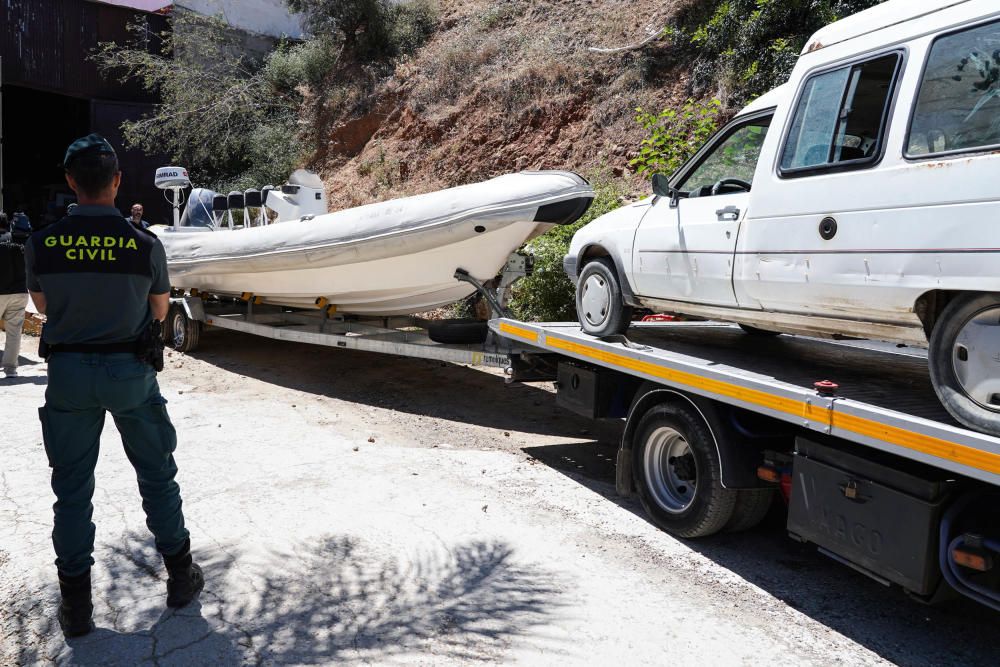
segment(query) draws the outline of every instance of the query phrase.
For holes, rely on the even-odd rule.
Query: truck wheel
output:
[[[721,468],[713,435],[707,424],[695,410],[682,404],[660,404],[645,413],[637,426],[633,449],[633,469],[635,473],[637,493],[646,512],[659,527],[670,533],[684,538],[703,537],[719,532],[729,523],[733,515],[738,492],[723,487],[721,483]]]
[[[737,497],[732,517],[724,528],[725,532],[739,532],[752,529],[762,522],[768,513],[772,504],[775,490],[767,488],[763,489],[745,489],[737,491]]]
[[[1000,293],[975,293],[959,295],[945,308],[936,323],[931,336],[929,352],[929,366],[932,383],[941,403],[956,420],[970,428],[993,435],[1000,435],[1000,375],[997,371],[995,358],[1000,352]]]
[[[613,264],[610,259],[602,257],[592,260],[586,264],[580,275],[576,292],[576,305],[579,321],[584,332],[597,337],[624,334],[629,327],[632,315],[632,308],[625,305],[619,280]]]
[[[195,350],[199,344],[201,323],[188,317],[184,309],[178,306],[172,306],[168,314],[167,325],[168,343],[177,351],[187,353]]]

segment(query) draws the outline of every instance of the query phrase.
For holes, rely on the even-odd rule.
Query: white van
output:
[[[788,83],[749,105],[672,177],[654,177],[654,197],[605,215],[575,234],[564,266],[577,285],[577,309],[583,330],[599,337],[626,331],[633,307],[739,322],[750,334],[788,333],[849,336],[928,346],[931,377],[941,401],[958,422],[1000,436],[1000,5],[994,0],[892,0],[823,29],[810,39]]]

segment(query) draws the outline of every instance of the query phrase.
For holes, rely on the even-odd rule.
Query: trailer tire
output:
[[[769,488],[763,489],[745,489],[737,491],[737,497],[733,514],[724,529],[727,532],[739,532],[749,530],[759,525],[768,514],[774,499],[774,490]]]
[[[489,331],[487,322],[473,319],[455,319],[438,321],[428,325],[427,334],[432,341],[444,344],[481,344],[485,342]]]
[[[990,383],[969,369],[996,367],[991,359],[992,351],[1000,345],[1000,293],[969,293],[958,296],[952,300],[937,319],[930,338],[929,357],[929,369],[933,387],[941,403],[954,418],[967,427],[992,435],[1000,435],[1000,393],[991,393]]]
[[[693,407],[678,403],[664,403],[652,407],[640,418],[633,443],[633,469],[637,494],[643,507],[654,523],[667,532],[683,538],[705,537],[723,530],[732,519],[739,492],[722,487],[720,464],[714,436],[707,423]]]
[[[192,352],[197,348],[200,340],[201,323],[188,317],[183,307],[175,305],[169,309],[166,324],[166,341],[174,350],[184,353]]]

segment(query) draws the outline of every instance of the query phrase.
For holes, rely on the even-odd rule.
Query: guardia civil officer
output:
[[[78,196],[79,206],[70,215],[31,236],[25,250],[29,290],[38,309],[47,315],[42,347],[47,347],[48,381],[45,406],[39,410],[46,453],[52,470],[51,484],[55,495],[53,541],[62,599],[58,615],[64,633],[72,638],[93,630],[90,578],[95,534],[92,503],[100,437],[106,414],[111,413],[136,476],[148,525],[167,568],[167,606],[177,608],[189,604],[204,585],[202,571],[192,561],[173,455],[177,439],[157,384],[151,333],[167,315],[169,288],[164,248],[154,234],[135,227],[114,207],[121,176],[115,151],[106,140],[94,133],[69,145],[64,161],[67,182]]]

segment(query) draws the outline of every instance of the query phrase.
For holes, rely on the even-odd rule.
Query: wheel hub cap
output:
[[[609,315],[611,304],[611,292],[609,284],[603,276],[597,275],[591,275],[585,280],[582,288],[581,303],[583,314],[589,324],[596,326],[602,325]]]
[[[183,318],[179,317],[174,317],[172,321],[172,327],[173,339],[175,346],[179,346],[183,344],[184,340],[184,325]]]
[[[1000,307],[993,307],[982,311],[968,320],[956,338],[953,349],[953,364],[957,380],[964,393],[971,399],[986,409],[1000,412]]]
[[[664,427],[655,430],[650,436],[645,447],[643,460],[645,476],[654,501],[664,510],[671,513],[679,513],[687,509],[694,499],[697,488],[697,463],[687,442],[675,429]]]

